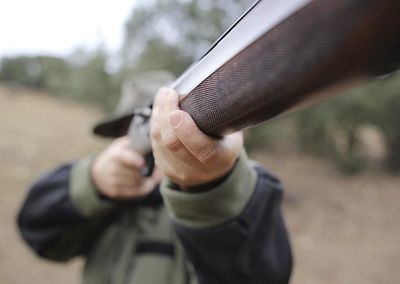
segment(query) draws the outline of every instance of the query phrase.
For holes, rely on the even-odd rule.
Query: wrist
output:
[[[203,192],[184,192],[171,187],[171,183],[168,179],[164,179],[161,185],[161,191],[167,209],[174,221],[187,226],[200,228],[207,227],[211,227],[223,223],[236,217],[241,213],[255,189],[256,178],[256,174],[244,151],[243,152],[225,181],[215,187]]]
[[[95,158],[91,156],[78,161],[73,165],[71,172],[70,183],[70,191],[71,199],[74,204],[77,208],[84,216],[89,217],[100,215],[109,211],[114,208],[114,203],[100,197],[99,192],[94,183],[91,175],[92,167]]]
[[[196,193],[209,191],[210,190],[217,187],[226,181],[229,177],[233,171],[237,163],[238,159],[238,157],[233,164],[228,170],[228,171],[217,177],[201,183],[193,185],[180,185],[170,180],[171,184],[171,188],[182,191]]]

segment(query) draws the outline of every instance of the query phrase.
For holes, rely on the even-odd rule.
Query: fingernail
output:
[[[170,117],[170,121],[173,128],[175,129],[179,127],[181,123],[183,117],[181,112],[179,111],[175,111],[171,113]]]

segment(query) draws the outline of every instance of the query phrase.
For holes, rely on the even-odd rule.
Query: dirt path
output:
[[[398,284],[400,277],[400,178],[378,173],[367,173],[355,178],[343,177],[329,166],[318,160],[297,154],[277,153],[253,155],[284,180],[286,191],[284,208],[293,243],[296,263],[292,283],[297,284],[329,283],[360,284]],[[26,186],[41,173],[58,164],[96,151],[105,145],[91,137],[89,131],[93,124],[101,115],[100,111],[68,102],[56,100],[41,94],[35,94],[28,92],[13,92],[0,86],[0,157],[2,164],[0,171],[0,223],[2,227],[0,231],[0,284],[36,283],[79,283],[79,271],[81,264],[79,260],[63,265],[45,262],[34,257],[21,240],[14,225],[15,216],[25,193]]]
[[[276,154],[258,156],[268,168],[279,174],[286,186],[286,193],[284,207],[294,247],[295,259],[295,271],[292,283],[317,283],[334,284],[338,283],[355,284],[362,283],[367,284],[378,283],[392,284],[399,283],[400,275],[400,178],[386,175],[382,173],[368,173],[355,177],[344,177],[338,173],[331,167],[320,161],[312,158],[296,154],[282,157]]]
[[[79,283],[79,260],[71,263],[66,266],[42,261],[33,256],[19,237],[14,224],[18,208],[24,197],[27,185],[47,169],[51,168],[61,162],[65,162],[99,149],[100,144],[91,137],[89,131],[91,125],[101,115],[99,111],[89,110],[85,107],[52,99],[42,94],[0,88],[0,157],[2,164],[0,171],[0,223],[2,227],[0,231],[0,284],[35,283]]]

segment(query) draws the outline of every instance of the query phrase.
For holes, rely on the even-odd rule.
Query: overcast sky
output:
[[[129,15],[134,4],[134,0],[9,0],[1,0],[0,19],[0,57],[12,54],[45,54],[66,55],[79,46],[84,46],[90,48],[96,47],[101,40],[109,51],[116,51],[122,43],[123,31],[123,24]]]

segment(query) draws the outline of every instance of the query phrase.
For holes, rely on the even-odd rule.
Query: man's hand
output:
[[[204,184],[215,180],[227,174],[233,167],[243,145],[243,138],[241,133],[237,133],[227,136],[220,140],[214,139],[203,133],[197,126],[189,114],[179,109],[178,105],[179,101],[178,95],[173,89],[163,88],[158,93],[153,108],[153,112],[151,120],[151,135],[153,154],[155,158],[155,162],[165,176],[169,177],[170,179],[184,189],[188,187]]]
[[[123,137],[117,139],[96,158],[92,166],[91,172],[93,181],[97,188],[101,194],[113,199],[131,199],[144,196],[151,192],[161,179],[161,174],[156,168],[151,178],[146,178],[141,175],[139,169],[144,166],[145,162],[142,156],[131,149],[129,143],[128,137]]]

